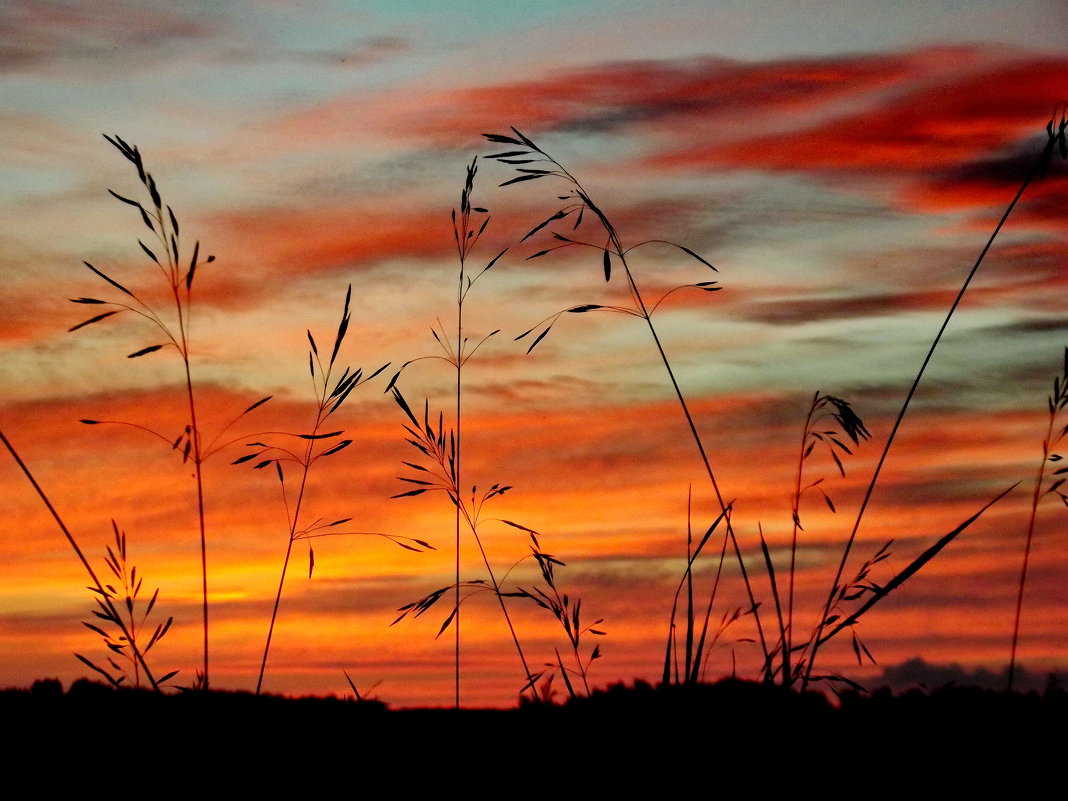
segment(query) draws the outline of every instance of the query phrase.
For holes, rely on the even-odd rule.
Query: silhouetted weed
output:
[[[478,167],[477,157],[468,167],[458,209],[452,209],[452,224],[459,262],[455,343],[446,330],[431,330],[443,354],[428,358],[442,359],[454,368],[456,428],[449,430],[440,411],[435,422],[429,411],[429,401],[424,402],[422,419],[418,418],[396,385],[403,370],[420,358],[405,363],[388,384],[395,400],[406,417],[407,442],[418,451],[426,464],[403,462],[412,473],[399,479],[414,487],[393,497],[414,497],[430,491],[444,492],[455,509],[456,564],[454,584],[438,589],[401,608],[394,624],[411,614],[418,618],[451,591],[454,605],[438,631],[438,637],[452,624],[455,635],[455,706],[459,706],[460,668],[460,611],[463,601],[472,595],[489,590],[496,597],[526,677],[520,691],[538,699],[537,683],[547,671],[532,671],[505,602],[506,597],[526,597],[550,611],[562,622],[575,655],[576,673],[585,684],[589,663],[600,655],[597,649],[584,662],[579,651],[579,638],[590,629],[579,624],[579,603],[569,609],[570,599],[557,593],[551,564],[563,564],[541,551],[535,531],[499,517],[493,520],[529,533],[534,544],[532,556],[538,563],[551,593],[524,590],[506,591],[490,561],[481,531],[483,505],[513,488],[498,482],[480,491],[476,484],[468,494],[462,472],[463,368],[485,342],[500,331],[495,330],[472,343],[464,332],[464,305],[474,284],[502,258],[508,249],[500,251],[475,273],[468,272],[468,260],[491,220],[487,209],[471,204]],[[488,579],[460,579],[460,539],[461,521],[474,539]],[[573,694],[568,672],[558,654],[555,667]]]
[[[308,578],[312,577],[315,561],[312,539],[332,536],[371,536],[384,538],[407,550],[422,551],[433,547],[423,540],[375,532],[350,531],[343,528],[353,518],[342,518],[327,522],[320,518],[307,522],[301,518],[307,496],[310,468],[322,459],[343,451],[353,444],[353,440],[345,437],[345,430],[322,431],[328,420],[346,401],[354,389],[369,381],[388,368],[388,362],[365,376],[362,369],[346,367],[334,382],[333,375],[336,361],[349,329],[351,319],[350,308],[352,289],[351,284],[346,293],[343,311],[329,358],[324,366],[316,341],[311,332],[307,331],[309,345],[308,364],[316,400],[315,416],[311,427],[304,433],[268,432],[259,436],[272,440],[273,444],[258,440],[247,443],[246,447],[257,449],[233,461],[234,465],[249,463],[256,471],[274,466],[287,516],[288,541],[271,617],[256,688],[257,695],[261,689],[284,584],[294,545],[299,539],[308,543]],[[287,493],[287,480],[283,464],[295,466],[297,473],[295,496],[291,504],[292,489]]]
[[[1059,467],[1053,470],[1049,485],[1045,486],[1047,465],[1062,461],[1064,456],[1052,451],[1068,433],[1068,425],[1058,426],[1058,416],[1068,405],[1068,348],[1065,348],[1063,373],[1053,379],[1052,393],[1047,397],[1048,427],[1042,443],[1042,456],[1034,485],[1016,602],[1008,676],[1008,690],[1013,691],[1016,668],[1018,640],[1024,593],[1039,503],[1046,496],[1055,495],[1068,507],[1068,496],[1062,488],[1068,478],[1068,467]]]
[[[498,483],[479,494],[477,486],[473,487],[468,501],[462,467],[463,417],[463,368],[484,343],[500,331],[495,330],[472,343],[464,330],[464,305],[474,284],[499,261],[506,251],[502,250],[476,272],[469,271],[468,260],[490,221],[488,209],[473,205],[474,181],[478,168],[477,157],[467,168],[458,211],[454,207],[451,217],[459,264],[456,292],[455,342],[443,326],[431,330],[443,354],[409,360],[394,374],[387,387],[411,424],[405,426],[409,443],[430,460],[430,468],[411,462],[403,463],[417,475],[400,479],[416,487],[393,497],[413,497],[433,489],[445,492],[454,508],[455,581],[451,584],[397,610],[403,613],[394,624],[413,611],[418,617],[448,591],[453,593],[453,608],[439,632],[439,636],[450,624],[454,626],[454,704],[460,706],[460,612],[463,588],[478,590],[491,588],[496,596],[524,671],[528,687],[532,675],[478,529],[482,504],[511,488]],[[435,429],[429,414],[429,401],[425,403],[422,423],[417,419],[395,383],[409,365],[424,359],[441,359],[453,367],[455,378],[455,427],[447,432],[442,412]],[[488,586],[481,580],[461,581],[461,524],[469,530],[476,544],[489,578]]]
[[[135,168],[141,185],[149,200],[149,205],[108,189],[109,193],[123,204],[137,209],[141,220],[153,235],[155,250],[138,239],[140,249],[162,278],[173,301],[171,310],[154,307],[136,292],[88,262],[83,262],[88,269],[121,294],[114,301],[87,297],[72,299],[73,303],[108,307],[112,310],[97,314],[71,327],[71,332],[127,312],[148,321],[164,342],[145,346],[127,355],[132,360],[173,347],[182,362],[189,420],[177,437],[168,436],[142,425],[123,421],[81,420],[85,424],[96,425],[104,423],[128,425],[155,436],[181,455],[182,463],[192,463],[196,489],[202,584],[203,666],[198,682],[205,688],[209,686],[209,666],[207,557],[203,470],[204,461],[226,444],[217,445],[221,432],[209,443],[204,442],[198,422],[190,355],[190,326],[194,280],[200,265],[214,262],[214,255],[201,259],[199,240],[194,244],[191,254],[183,248],[178,219],[170,206],[164,203],[152,174],[146,170],[140,152],[120,138],[104,136]],[[269,396],[254,403],[232,421],[230,425],[267,401]]]
[[[0,439],[11,455],[51,515],[86,571],[92,583],[90,590],[96,592],[110,622],[117,626],[129,647],[135,661],[140,667],[153,690],[159,692],[160,684],[155,678],[125,621],[123,614],[114,606],[113,595],[101,581],[76,540],[29,468],[1,430]]]
[[[677,287],[653,304],[646,304],[627,259],[636,248],[655,243],[673,246],[713,270],[712,265],[691,249],[663,240],[649,240],[626,248],[615,226],[578,180],[553,157],[514,127],[509,134],[483,134],[488,141],[512,148],[487,156],[514,169],[518,175],[501,183],[502,187],[551,177],[565,183],[566,194],[558,195],[564,206],[529,230],[522,241],[546,231],[556,244],[538,250],[526,258],[539,258],[566,247],[586,247],[599,252],[606,282],[617,267],[623,272],[633,306],[586,304],[565,308],[519,335],[517,341],[534,335],[527,352],[533,351],[563,315],[603,311],[621,313],[645,320],[703,463],[721,513],[695,548],[688,532],[686,569],[673,603],[664,667],[664,680],[692,682],[699,676],[702,651],[728,540],[745,587],[748,604],[744,611],[752,614],[763,658],[761,673],[768,682],[779,672],[784,686],[800,679],[802,689],[815,679],[847,680],[835,674],[813,674],[818,648],[844,630],[850,630],[857,659],[872,657],[853,629],[863,613],[914,574],[1012,488],[1002,492],[975,514],[938,540],[885,584],[877,583],[869,576],[874,566],[888,558],[888,544],[881,548],[860,567],[852,581],[842,581],[857,533],[887,455],[926,368],[968,286],[1002,226],[1030,182],[1045,171],[1055,152],[1066,155],[1064,117],[1055,133],[1053,121],[1047,127],[1049,141],[970,272],[949,311],[907,395],[885,445],[859,509],[855,524],[843,547],[840,562],[812,634],[805,643],[794,644],[794,579],[800,496],[806,490],[820,490],[818,481],[802,488],[800,465],[793,503],[794,531],[791,546],[791,562],[785,612],[769,550],[761,532],[760,542],[772,591],[779,631],[778,643],[769,645],[760,616],[760,609],[730,517],[734,501],[727,501],[721,491],[693,417],[653,322],[652,315],[668,295],[685,287]],[[855,446],[868,432],[845,400],[816,393],[803,433],[801,464],[819,441],[827,445],[841,470],[841,461],[835,450],[850,451],[833,432],[811,427],[812,419],[826,412]],[[693,565],[714,529],[722,524],[725,542],[699,636],[696,630],[697,616],[693,601]],[[687,588],[685,667],[680,677],[676,652],[675,617],[682,586]],[[584,219],[595,219],[600,239],[580,238]],[[687,285],[707,292],[721,289],[715,281]],[[566,234],[553,229],[567,220],[572,225]],[[738,618],[740,611],[723,615],[723,625]],[[852,610],[843,609],[845,603],[857,604]],[[778,655],[779,669],[772,666]]]
[[[95,623],[83,622],[86,627],[98,634],[111,654],[107,658],[108,668],[102,667],[83,655],[75,653],[76,658],[104,677],[115,688],[125,683],[136,688],[141,688],[141,662],[152,648],[167,634],[173,622],[173,616],[157,624],[146,642],[138,643],[138,630],[142,630],[157,601],[159,589],[155,589],[143,609],[138,609],[138,601],[144,578],[143,573],[139,578],[136,567],[129,564],[127,553],[126,533],[120,531],[116,523],[111,521],[116,545],[106,547],[105,563],[120,587],[107,583],[102,588],[92,587],[87,588],[100,597],[95,598],[98,608],[92,612],[103,624],[115,630],[109,631]],[[179,672],[172,670],[155,681],[160,687]]]

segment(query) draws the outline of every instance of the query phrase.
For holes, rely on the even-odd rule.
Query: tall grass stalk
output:
[[[477,172],[477,158],[467,169],[465,183],[462,189],[459,214],[455,208],[450,213],[459,266],[456,291],[456,346],[452,348],[445,337],[443,346],[454,369],[455,383],[455,467],[457,492],[462,485],[462,444],[463,440],[462,389],[463,366],[471,354],[465,353],[464,322],[464,302],[475,281],[503,255],[503,251],[481,272],[472,277],[467,274],[467,260],[489,222],[489,216],[483,208],[471,206],[475,176]],[[460,708],[461,642],[460,604],[461,540],[462,514],[461,505],[456,502],[454,512],[454,546],[455,604],[456,616],[454,622],[454,706]],[[472,226],[471,216],[475,208],[479,209],[477,213],[486,215],[476,232]],[[492,572],[476,531],[471,527],[491,577]],[[514,629],[512,633],[518,647]]]
[[[485,342],[500,331],[496,329],[473,344],[464,332],[464,305],[473,286],[508,250],[501,251],[475,273],[468,266],[472,251],[489,225],[490,217],[487,208],[471,205],[478,166],[476,157],[467,168],[459,209],[452,209],[451,218],[459,265],[456,294],[455,343],[441,325],[441,331],[431,330],[444,355],[413,359],[402,365],[387,387],[412,425],[406,429],[411,437],[408,442],[435,461],[437,474],[429,482],[426,467],[406,462],[406,466],[421,473],[421,478],[401,478],[419,487],[393,497],[415,496],[433,488],[445,491],[454,507],[455,578],[452,586],[454,601],[453,609],[442,630],[451,624],[454,628],[454,706],[460,707],[460,609],[463,598],[461,589],[473,583],[461,581],[461,530],[464,526],[471,532],[521,662],[529,687],[533,687],[532,674],[505,602],[505,597],[478,530],[482,504],[511,488],[496,483],[479,497],[475,486],[468,504],[462,469],[463,413],[463,368]],[[429,417],[429,403],[425,405],[423,422],[419,421],[395,385],[404,369],[423,358],[442,359],[454,370],[455,427],[447,436],[441,415],[436,432]],[[441,594],[433,593],[419,602],[403,607],[402,612],[415,608],[417,617],[430,606],[422,604],[432,596],[435,602]]]
[[[83,297],[71,301],[80,304],[111,306],[114,310],[96,315],[69,329],[74,331],[127,311],[148,320],[163,336],[165,342],[148,346],[129,354],[128,358],[137,358],[168,348],[174,348],[182,362],[189,423],[172,445],[183,454],[183,462],[191,461],[196,485],[197,522],[200,545],[203,637],[203,661],[200,685],[206,690],[209,685],[209,625],[206,536],[203,466],[205,455],[198,419],[190,355],[190,338],[192,287],[197,268],[201,264],[199,242],[194,245],[187,267],[183,266],[179,223],[171,207],[164,204],[152,175],[145,168],[137,147],[129,145],[121,137],[104,136],[136,168],[140,182],[150,198],[150,206],[108,189],[115,199],[138,210],[142,221],[158,244],[155,251],[139,239],[139,247],[161,274],[173,299],[174,324],[168,324],[161,313],[142,300],[137,294],[87,261],[85,266],[114,289],[119,290],[127,299],[111,301]],[[214,262],[214,256],[208,256],[203,263]],[[86,420],[90,425],[104,421]]]
[[[659,243],[676,248],[715,272],[715,267],[689,248],[663,240],[647,240],[625,248],[616,228],[574,175],[522,133],[512,127],[513,135],[483,134],[489,142],[522,148],[493,154],[487,157],[515,168],[519,176],[503,182],[504,186],[551,176],[561,179],[571,186],[568,195],[562,197],[566,205],[532,229],[523,237],[524,241],[548,226],[574,216],[574,229],[578,228],[587,212],[594,216],[602,228],[607,241],[603,244],[586,242],[552,231],[553,238],[561,244],[535,253],[527,259],[538,258],[554,250],[572,246],[590,247],[601,252],[605,278],[609,282],[615,263],[621,268],[633,303],[632,308],[587,304],[565,309],[516,338],[521,339],[540,329],[529,348],[528,353],[547,335],[559,317],[566,313],[582,313],[601,310],[631,315],[644,320],[685,419],[725,521],[725,536],[731,543],[744,584],[765,660],[769,653],[756,598],[727,509],[729,505],[724,498],[702,439],[652,318],[655,311],[668,295],[687,287],[712,292],[720,288],[717,281],[705,281],[673,289],[654,304],[648,304],[639,289],[627,257],[637,248]]]
[[[115,605],[111,595],[106,589],[74,537],[27,465],[0,429],[0,439],[41,500],[61,531],[89,576],[92,585],[91,589],[98,595],[101,602],[130,645],[135,661],[143,672],[153,691],[160,692],[160,687],[145,659],[144,655],[137,645],[135,639]]]
[[[346,293],[343,311],[329,358],[324,366],[316,341],[310,330],[306,332],[309,344],[308,365],[316,401],[316,412],[311,428],[305,433],[270,432],[260,435],[266,438],[283,438],[284,444],[271,444],[261,441],[248,442],[247,447],[257,449],[233,461],[235,465],[255,462],[252,469],[260,470],[273,465],[279,483],[288,521],[288,540],[256,685],[256,694],[260,694],[286,577],[295,544],[300,539],[308,542],[308,578],[312,577],[315,561],[312,539],[330,536],[358,535],[383,537],[408,550],[421,551],[432,547],[422,540],[380,533],[348,531],[341,529],[353,518],[342,518],[326,523],[320,518],[305,524],[301,517],[306,501],[309,477],[312,466],[322,459],[340,453],[354,443],[342,430],[323,432],[324,425],[349,397],[353,390],[374,378],[388,368],[388,362],[365,376],[362,369],[345,368],[340,376],[332,383],[336,361],[349,329],[351,319],[350,306],[352,291],[351,284]],[[299,476],[294,504],[290,506],[283,463],[296,465]]]
[[[1058,150],[1062,159],[1068,158],[1068,148],[1065,141],[1065,130],[1068,124],[1063,114],[1055,132],[1053,119],[1047,125],[1047,142],[998,222],[961,286],[927,352],[900,409],[883,448],[861,502],[851,531],[845,545],[815,633],[812,639],[802,686],[806,687],[810,680],[818,649],[826,639],[824,633],[831,608],[840,589],[840,583],[865,513],[894,440],[931,360],[966,292],[998,235],[1026,190],[1035,178],[1044,176],[1054,155]]]
[[[1052,394],[1047,398],[1048,416],[1048,427],[1042,443],[1042,455],[1033,489],[1021,570],[1016,600],[1008,677],[1008,691],[1012,691],[1014,687],[1019,633],[1025,587],[1039,503],[1045,495],[1056,494],[1068,507],[1068,496],[1061,489],[1068,477],[1068,467],[1061,467],[1054,470],[1051,485],[1044,490],[1047,464],[1061,461],[1063,457],[1051,451],[1068,433],[1068,424],[1056,432],[1058,414],[1068,406],[1068,348],[1065,348],[1063,375],[1054,378]]]

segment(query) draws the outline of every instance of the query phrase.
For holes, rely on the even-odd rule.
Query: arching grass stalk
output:
[[[111,595],[106,589],[75,539],[33,474],[1,430],[0,439],[39,497],[53,518],[89,576],[93,589],[110,616],[130,644],[136,662],[154,691],[159,692],[160,687],[146,661],[142,652],[138,647],[122,616],[115,606]]]
[[[1068,122],[1063,114],[1055,132],[1053,119],[1047,124],[1048,141],[998,222],[968,274],[950,307],[916,375],[894,422],[862,500],[853,526],[844,548],[815,632],[812,639],[802,686],[807,686],[812,674],[818,649],[829,637],[824,634],[831,608],[835,602],[835,596],[841,593],[840,582],[865,513],[893,442],[928,366],[953,316],[992,245],[1025,191],[1036,177],[1043,177],[1056,151],[1063,159],[1068,158],[1065,133]],[[833,630],[840,631],[842,627],[838,626]]]
[[[343,312],[329,357],[325,366],[312,333],[307,331],[309,346],[308,365],[316,401],[316,413],[311,427],[306,433],[266,432],[260,437],[279,439],[285,444],[272,444],[262,441],[249,442],[246,447],[257,449],[233,461],[234,465],[256,462],[251,466],[258,471],[273,465],[279,483],[288,521],[288,540],[256,685],[256,694],[260,694],[287,572],[295,543],[301,539],[308,543],[308,578],[314,573],[315,557],[311,541],[320,537],[354,535],[383,537],[408,550],[420,551],[433,547],[421,540],[374,532],[347,531],[341,528],[353,518],[344,518],[325,523],[321,517],[307,524],[301,518],[305,503],[311,467],[320,460],[345,450],[354,442],[341,430],[323,432],[324,425],[348,398],[353,390],[382,373],[390,365],[384,364],[365,377],[362,368],[345,368],[340,376],[332,383],[336,360],[349,329],[352,288],[350,284],[346,294]],[[283,463],[296,465],[299,475],[294,503],[290,505]]]
[[[468,264],[473,250],[488,226],[491,217],[486,208],[471,205],[478,166],[476,157],[467,168],[459,209],[452,209],[451,218],[459,265],[456,294],[455,342],[439,322],[440,332],[432,328],[432,333],[444,354],[409,360],[394,374],[387,387],[413,426],[407,429],[412,438],[408,441],[425,455],[434,459],[437,472],[433,481],[409,478],[401,479],[422,487],[393,497],[417,496],[430,488],[445,490],[455,508],[454,520],[455,576],[453,586],[454,608],[442,631],[450,624],[454,625],[454,706],[460,707],[460,608],[463,598],[460,590],[471,583],[461,581],[461,530],[465,525],[473,536],[529,682],[531,673],[478,529],[481,504],[504,491],[499,484],[476,500],[477,487],[472,492],[469,504],[461,488],[465,487],[462,470],[463,414],[463,368],[485,342],[500,331],[493,331],[472,344],[464,329],[464,305],[474,284],[499,261],[508,249],[501,251],[476,272],[471,271]],[[441,416],[436,434],[429,420],[428,403],[422,426],[395,385],[402,372],[411,364],[422,359],[440,359],[449,364],[454,370],[455,427],[447,436]],[[426,468],[406,461],[408,467],[426,474]]]
[[[522,339],[538,331],[529,348],[528,353],[547,335],[562,314],[601,311],[621,313],[640,318],[647,326],[684,416],[721,511],[725,517],[724,535],[731,543],[745,587],[765,661],[769,653],[757,603],[721,489],[711,465],[707,451],[652,319],[654,312],[669,294],[689,287],[708,292],[720,290],[717,281],[705,281],[678,287],[665,294],[656,303],[649,305],[641,294],[627,258],[637,248],[655,244],[667,245],[679,250],[715,272],[714,266],[689,248],[663,240],[648,240],[625,248],[615,227],[577,179],[555,159],[513,127],[513,135],[483,134],[489,142],[519,148],[492,154],[488,157],[515,168],[520,175],[503,182],[503,186],[549,177],[561,179],[569,185],[568,194],[560,197],[566,205],[525,234],[523,241],[549,226],[569,218],[573,220],[573,231],[578,229],[587,213],[597,220],[606,238],[603,244],[583,241],[552,230],[553,239],[561,244],[534,253],[528,259],[538,258],[558,249],[574,246],[590,247],[601,252],[605,279],[610,282],[613,270],[617,265],[624,275],[633,305],[628,307],[587,304],[568,308],[546,319],[517,338]]]
[[[1061,488],[1068,479],[1068,467],[1060,467],[1054,470],[1050,486],[1044,489],[1047,464],[1061,462],[1064,457],[1051,451],[1068,433],[1068,425],[1057,428],[1057,417],[1068,405],[1068,348],[1065,348],[1063,375],[1054,378],[1052,392],[1047,399],[1049,417],[1047,431],[1042,443],[1042,458],[1037,471],[1027,529],[1023,559],[1017,594],[1008,675],[1008,691],[1014,690],[1018,641],[1024,593],[1039,502],[1045,495],[1056,494],[1068,507],[1068,496]]]

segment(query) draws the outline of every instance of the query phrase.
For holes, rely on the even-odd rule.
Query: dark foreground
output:
[[[332,698],[261,696],[240,692],[157,694],[141,691],[119,691],[81,680],[65,692],[57,681],[36,682],[32,690],[0,690],[0,720],[13,741],[7,753],[12,765],[59,764],[70,757],[135,772],[147,768],[180,782],[209,765],[237,769],[215,779],[224,783],[287,781],[307,770],[321,778],[341,774],[389,776],[388,781],[427,787],[454,781],[534,790],[537,786],[633,790],[642,798],[678,793],[690,782],[742,782],[751,790],[777,784],[855,780],[900,787],[937,780],[944,789],[978,786],[990,776],[1012,780],[1015,794],[1035,792],[1068,767],[1068,692],[1057,688],[1023,694],[956,686],[903,692],[844,693],[834,704],[818,693],[797,694],[754,683],[728,680],[695,687],[616,686],[564,705],[526,705],[512,710],[389,709],[385,704]],[[630,784],[651,782],[684,782],[650,794]]]

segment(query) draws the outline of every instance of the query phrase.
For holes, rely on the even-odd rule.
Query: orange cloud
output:
[[[261,212],[236,212],[219,216],[213,224],[219,234],[219,247],[240,244],[242,250],[254,243],[257,263],[270,265],[274,270],[298,270],[302,274],[312,274],[318,271],[358,268],[388,258],[423,258],[448,256],[453,247],[448,212],[428,212],[421,209],[401,211],[374,209],[359,205],[339,206],[332,204],[328,208],[303,208],[273,209]]]

